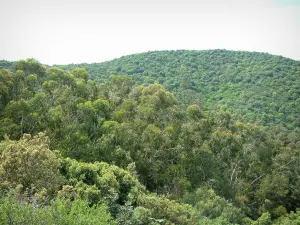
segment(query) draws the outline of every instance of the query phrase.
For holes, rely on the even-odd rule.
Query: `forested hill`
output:
[[[130,55],[102,63],[82,64],[75,64],[60,66],[66,69],[72,69],[78,67],[83,67],[87,69],[92,78],[102,82],[111,75],[128,75],[133,77],[139,84],[152,83],[156,81],[163,85],[169,90],[176,93],[177,98],[182,102],[188,105],[193,103],[202,104],[205,108],[212,109],[221,109],[239,115],[239,119],[253,123],[258,122],[263,125],[278,124],[282,125],[292,130],[300,126],[300,62],[279,56],[262,53],[239,51],[215,50],[197,51],[179,50],[177,51],[156,51],[139,54]]]
[[[13,70],[13,62],[5,60],[0,60],[0,69],[5,68],[3,69],[8,69]]]
[[[264,225],[300,224],[300,132],[287,131],[278,127],[267,130],[256,125],[237,121],[227,112],[209,113],[196,103],[183,107],[180,100],[160,84],[139,85],[129,76],[112,76],[101,83],[89,79],[89,74],[84,68],[77,68],[70,71],[55,67],[44,66],[34,59],[16,61],[11,69],[0,69],[0,224],[29,224],[36,225],[45,224],[154,225]],[[179,86],[178,93],[187,93]]]

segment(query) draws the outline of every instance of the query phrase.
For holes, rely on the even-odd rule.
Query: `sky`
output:
[[[58,64],[103,62],[126,55],[156,50],[171,50],[182,49],[197,50],[218,49],[239,50],[265,52],[290,58],[300,61],[300,0],[183,0],[0,0],[0,59],[12,61],[29,58],[34,58],[44,64],[52,65]]]

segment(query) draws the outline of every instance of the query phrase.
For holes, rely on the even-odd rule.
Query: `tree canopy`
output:
[[[90,75],[93,79],[102,82],[112,75],[116,74],[130,76],[139,84],[150,84],[156,81],[165,86],[167,90],[171,91],[175,94],[182,104],[189,105],[195,103],[213,111],[217,111],[221,110],[230,112],[240,120],[253,123],[259,123],[264,126],[273,125],[280,125],[285,127],[290,130],[298,129],[300,125],[299,105],[300,97],[299,91],[300,87],[299,79],[300,73],[300,62],[279,56],[263,53],[239,51],[217,50],[194,51],[188,50],[178,50],[176,51],[154,51],[126,56],[102,63],[61,65],[60,67],[70,70],[74,68],[81,67],[86,68]]]
[[[238,73],[232,75],[232,70],[245,71],[260,71],[261,67],[254,69],[260,59],[265,67],[273,62],[281,68],[272,75],[282,74],[284,80],[295,77],[294,86],[285,87],[291,90],[298,85],[299,62],[264,54],[220,51],[178,51],[144,53],[101,64],[106,65],[105,76],[99,72],[98,77],[88,71],[94,67],[78,68],[74,65],[65,68],[44,66],[34,59],[22,60],[14,63],[13,67],[0,70],[0,222],[4,224],[135,224],[188,224],[282,224],[299,222],[300,194],[300,134],[295,123],[281,118],[279,123],[260,120],[264,127],[248,118],[248,113],[239,114],[242,108],[235,107],[242,98],[234,88],[229,91],[238,95],[230,107],[221,106],[216,102],[202,101],[209,96],[219,95],[220,75],[236,77]],[[204,69],[199,77],[188,80],[184,74],[191,74],[189,68],[198,68],[205,66],[211,70],[215,68],[219,81],[212,85],[209,80],[214,75],[207,76],[207,85],[204,89]],[[130,76],[126,76],[122,66],[109,72],[109,65],[118,65],[118,62],[127,62],[125,69],[132,62],[150,71],[132,69]],[[229,80],[225,82],[240,85],[244,82],[245,91],[253,91],[253,98],[264,96],[263,92],[255,92],[241,77],[240,81]],[[178,87],[170,88],[167,81],[177,79],[180,73],[181,79]],[[264,111],[263,107],[254,113],[259,118],[263,115],[273,115],[273,111]],[[264,86],[267,93],[272,88],[277,90],[275,78],[269,77],[273,84]],[[283,107],[292,106],[297,101],[283,97]],[[201,102],[198,97],[190,98],[195,93],[204,94]],[[299,111],[288,111],[288,116],[298,116]],[[172,61],[173,72],[163,66]],[[157,76],[146,74],[157,70]],[[191,89],[189,81],[197,82]],[[229,60],[236,60],[229,68]],[[203,92],[216,87],[215,91]],[[224,99],[229,92],[223,91]],[[252,60],[251,68],[246,66]],[[164,81],[157,79],[164,75]],[[140,60],[148,60],[143,65]],[[241,69],[236,68],[241,62]],[[137,75],[146,72],[143,76]]]

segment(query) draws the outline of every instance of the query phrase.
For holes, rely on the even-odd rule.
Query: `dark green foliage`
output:
[[[7,69],[11,69],[9,70],[13,69],[13,62],[12,62],[5,60],[0,60],[0,69],[4,68]]]
[[[219,50],[197,51],[180,50],[178,51],[156,51],[126,56],[114,60],[101,63],[83,64],[76,64],[61,66],[62,68],[69,69],[80,67],[85,67],[93,79],[102,82],[110,76],[115,74],[131,76],[139,84],[148,84],[156,81],[163,85],[169,90],[174,92],[179,98],[181,102],[187,105],[192,104],[201,104],[206,108],[213,110],[219,109],[231,111],[241,119],[248,122],[258,122],[264,125],[272,125],[279,124],[293,130],[300,126],[299,102],[300,98],[299,90],[300,62],[289,59],[279,56],[275,56],[263,53],[236,51]]]

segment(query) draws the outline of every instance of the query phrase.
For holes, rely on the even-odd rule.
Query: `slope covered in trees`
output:
[[[209,109],[229,111],[238,116],[238,119],[253,123],[258,122],[262,125],[274,125],[278,124],[292,130],[300,127],[300,91],[300,62],[279,56],[274,56],[269,54],[237,51],[218,50],[196,51],[181,50],[179,51],[157,51],[131,55],[103,63],[82,64],[62,66],[66,69],[72,69],[78,67],[85,67],[94,79],[102,82],[111,75],[128,75],[134,78],[138,84],[152,83],[156,81],[163,85],[170,91],[174,92],[181,102],[187,104],[198,103]]]
[[[0,184],[1,196],[0,200],[1,224],[137,224],[252,224],[286,224],[299,222],[300,194],[300,137],[298,131],[288,131],[279,127],[271,127],[267,132],[259,126],[234,120],[229,112],[220,111],[213,114],[204,110],[200,104],[190,104],[184,107],[176,97],[159,83],[141,85],[129,76],[113,76],[101,82],[90,80],[88,72],[84,69],[76,68],[68,71],[55,67],[46,67],[32,59],[15,62],[12,70],[0,69]]]

